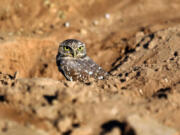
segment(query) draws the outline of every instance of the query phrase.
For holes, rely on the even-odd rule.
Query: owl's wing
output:
[[[74,81],[78,80],[83,82],[87,81],[89,77],[88,73],[86,73],[84,69],[87,67],[84,67],[84,64],[81,64],[85,62],[80,62],[80,61],[78,58],[77,60],[71,59],[59,59],[61,60],[57,61],[57,63],[59,70],[66,78],[66,79],[70,81]]]
[[[69,66],[65,66],[63,67],[65,78],[66,76],[67,80],[74,81],[78,80],[82,82],[87,82],[89,79],[89,74],[83,70],[85,69],[81,67],[84,67],[82,66],[75,66],[77,67]]]
[[[85,61],[88,61],[85,63],[89,70],[87,71],[91,71],[89,73],[90,76],[96,79],[101,79],[99,80],[104,79],[108,76],[108,73],[104,70],[89,57],[87,56],[85,59]]]
[[[78,80],[84,82],[86,82],[90,79],[88,78],[102,79],[106,78],[108,75],[109,74],[105,71],[98,65],[92,60],[87,56],[85,58],[75,59],[77,60],[71,59],[58,59],[58,55],[57,57],[57,61],[56,61],[60,72],[65,76],[67,80],[72,81]]]

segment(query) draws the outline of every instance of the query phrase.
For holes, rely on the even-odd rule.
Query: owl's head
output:
[[[69,57],[78,58],[82,58],[86,56],[86,48],[84,43],[78,40],[74,39],[68,39],[64,41],[59,45],[59,49],[58,52],[61,57]]]

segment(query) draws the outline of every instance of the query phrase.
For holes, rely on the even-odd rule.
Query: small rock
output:
[[[144,90],[140,89],[139,90],[140,95],[144,95],[143,91]]]
[[[137,44],[143,39],[145,35],[144,32],[137,32],[135,36],[136,36],[136,44]]]
[[[105,16],[106,19],[110,19],[110,14],[108,13],[106,13]]]
[[[154,41],[151,41],[148,47],[149,49],[153,49],[157,44],[157,42],[153,40]]]
[[[65,119],[59,120],[58,124],[58,128],[59,128],[61,132],[65,132],[70,129],[72,124],[72,120],[70,118],[66,117]]]
[[[68,28],[69,26],[70,28],[70,23],[68,22],[66,22],[65,21],[64,26]]]

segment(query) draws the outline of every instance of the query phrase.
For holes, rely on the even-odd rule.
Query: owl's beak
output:
[[[73,53],[73,57],[76,57],[77,56],[77,52],[75,50]]]

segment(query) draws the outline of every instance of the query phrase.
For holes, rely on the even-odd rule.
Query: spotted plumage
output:
[[[89,57],[86,55],[86,51],[85,44],[78,40],[74,39],[69,39],[64,41],[59,45],[59,47],[57,57],[56,56],[56,61],[59,71],[64,75],[66,79],[70,81],[74,81],[78,80],[84,82],[88,81],[90,78],[99,79],[101,80],[102,79],[106,78],[108,75],[109,74],[105,71],[98,65]]]

